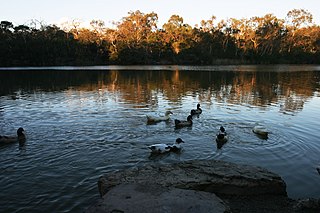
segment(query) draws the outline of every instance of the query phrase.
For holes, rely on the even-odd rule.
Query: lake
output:
[[[199,159],[215,159],[264,167],[278,174],[285,180],[289,197],[296,198],[312,197],[320,199],[320,176],[315,168],[320,165],[320,66],[299,65],[249,66],[107,66],[85,67],[0,68],[0,135],[14,135],[20,125],[26,130],[28,139],[25,146],[20,148],[17,143],[0,147],[0,212],[42,212],[48,210],[52,212],[81,212],[98,199],[97,179],[107,172],[149,164],[162,164]],[[184,140],[183,150],[180,154],[173,153],[156,157],[151,156],[146,146],[157,143],[173,143],[178,136]],[[194,118],[192,127],[178,129],[174,128],[174,119],[186,119],[191,109],[195,109],[199,102],[204,113]],[[146,115],[155,115],[164,114],[167,109],[173,112],[170,121],[147,126]],[[222,124],[229,135],[229,141],[218,150],[215,140],[215,135]],[[270,131],[268,139],[261,138],[253,133],[252,128],[256,125],[264,125]]]

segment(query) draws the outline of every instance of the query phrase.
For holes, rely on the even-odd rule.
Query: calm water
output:
[[[320,198],[320,177],[316,170],[316,166],[320,165],[320,141],[319,137],[320,101],[320,66],[221,66],[207,67],[145,66],[121,67],[66,67],[34,69],[29,67],[23,70],[1,68],[0,74],[0,134],[15,134],[17,127],[25,127],[28,137],[26,146],[21,148],[16,144],[0,147],[0,212],[42,212],[46,210],[53,212],[81,212],[98,198],[97,181],[99,176],[115,170],[149,164],[162,164],[197,159],[216,159],[261,166],[279,174],[286,181],[288,194],[291,198],[312,197]],[[179,136],[186,142],[182,154],[171,154],[156,158],[150,158],[146,146],[155,143],[172,143]],[[197,103],[201,104],[204,113],[194,119],[193,128],[174,129],[173,119],[185,119],[191,109],[195,108]],[[150,125],[146,125],[146,115],[161,114],[170,109],[174,113],[171,121]],[[214,137],[220,125],[225,127],[230,136],[229,141],[221,149],[217,149]],[[252,133],[252,127],[257,124],[264,124],[270,131],[269,139],[263,140]]]

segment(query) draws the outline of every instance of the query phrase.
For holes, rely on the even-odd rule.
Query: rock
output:
[[[294,211],[292,205],[294,204],[293,200],[292,200],[285,196],[279,195],[250,195],[246,196],[238,195],[223,195],[218,197],[223,200],[228,206],[232,212],[239,213],[261,213],[259,212],[268,213],[301,213]]]
[[[100,178],[99,176],[98,184],[98,188],[100,196],[100,197],[104,197],[103,196],[106,192],[106,181],[104,177],[102,175]]]
[[[301,210],[305,211],[310,210],[320,210],[320,199],[311,198],[307,198],[305,199],[299,199],[294,207],[295,207],[296,210]]]
[[[157,213],[168,212],[190,212],[205,213],[209,212],[214,213],[228,212],[228,207],[225,206],[223,201],[212,193],[190,190],[186,190],[163,186],[155,184],[151,185],[139,184],[132,183],[130,184],[121,184],[116,186],[109,190],[99,202],[99,203],[93,206],[86,211],[86,213],[120,212],[132,213],[149,212]]]
[[[137,183],[149,185],[156,184],[167,187],[173,187],[183,189],[202,191],[221,194],[244,195],[272,194],[277,195],[287,195],[286,190],[286,185],[280,176],[265,169],[258,167],[243,165],[220,161],[212,160],[199,160],[195,161],[191,161],[175,163],[176,164],[153,166],[153,165],[116,172],[108,174],[106,178],[107,184],[107,188],[112,188],[112,187],[122,183]]]
[[[84,212],[88,213],[119,212],[218,212],[237,212],[241,213],[260,212],[285,213],[298,212],[302,212],[306,209],[306,204],[295,205],[298,203],[287,197],[286,189],[286,185],[280,176],[265,169],[258,167],[213,160],[196,160],[164,165],[147,165],[143,167],[127,169],[128,170],[111,172],[104,176],[105,180],[99,182],[103,189],[98,192],[103,193],[106,189],[107,193],[98,202]],[[313,202],[312,206],[316,206]]]

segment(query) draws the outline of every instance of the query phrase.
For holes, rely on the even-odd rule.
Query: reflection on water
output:
[[[18,145],[0,146],[0,180],[0,191],[0,212],[40,212],[48,208],[55,212],[79,212],[99,197],[96,185],[99,175],[113,170],[148,164],[169,163],[179,161],[198,159],[218,159],[262,166],[280,174],[286,180],[289,197],[318,197],[320,193],[319,176],[315,168],[320,164],[319,153],[318,131],[320,74],[319,67],[309,66],[223,66],[205,67],[173,66],[117,67],[87,69],[83,68],[70,70],[66,68],[50,70],[0,70],[0,134],[10,134],[15,132],[17,127],[23,126],[28,133],[27,145],[19,150]],[[157,156],[151,156],[146,146],[156,143],[172,143],[179,136],[185,141],[182,153]],[[193,127],[174,129],[174,119],[185,119],[197,103],[201,103],[203,114],[194,117]],[[172,120],[151,125],[146,125],[146,114],[162,114],[167,110],[173,111]],[[229,135],[229,141],[218,149],[215,140],[216,131],[223,124]],[[252,126],[262,124],[270,130],[269,139],[262,139],[252,133]]]
[[[0,77],[2,80],[0,87],[0,96],[9,95],[13,100],[26,93],[38,91],[50,92],[48,91],[78,90],[84,92],[97,92],[98,101],[102,101],[106,92],[119,101],[127,102],[131,103],[157,105],[159,93],[167,100],[173,102],[181,102],[184,95],[198,94],[199,101],[214,102],[214,101],[262,107],[273,104],[279,104],[281,112],[288,113],[293,113],[301,110],[305,102],[319,91],[319,72],[315,71],[286,72],[268,71],[264,72],[246,71],[237,71],[211,72],[202,72],[191,70],[181,71],[177,70],[157,71],[130,70],[120,71],[115,70],[95,71],[44,71],[40,70],[36,71],[4,71],[0,72]]]

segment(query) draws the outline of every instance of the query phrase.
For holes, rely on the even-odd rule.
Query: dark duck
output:
[[[222,148],[222,147],[228,140],[228,136],[226,132],[224,127],[222,126],[221,126],[218,133],[217,132],[216,139],[218,149]]]
[[[197,107],[196,109],[192,109],[190,113],[192,114],[190,115],[198,115],[202,113],[202,108],[201,110],[200,105],[198,102]]]
[[[175,120],[175,127],[177,128],[184,127],[188,127],[192,126],[193,122],[192,119],[192,115],[190,115],[188,116],[186,121],[182,120],[175,119],[174,122]]]
[[[6,144],[10,144],[15,142],[19,142],[20,145],[24,145],[24,143],[26,139],[25,133],[23,128],[21,126],[17,131],[17,136],[1,136],[0,134],[0,143],[1,145]]]

